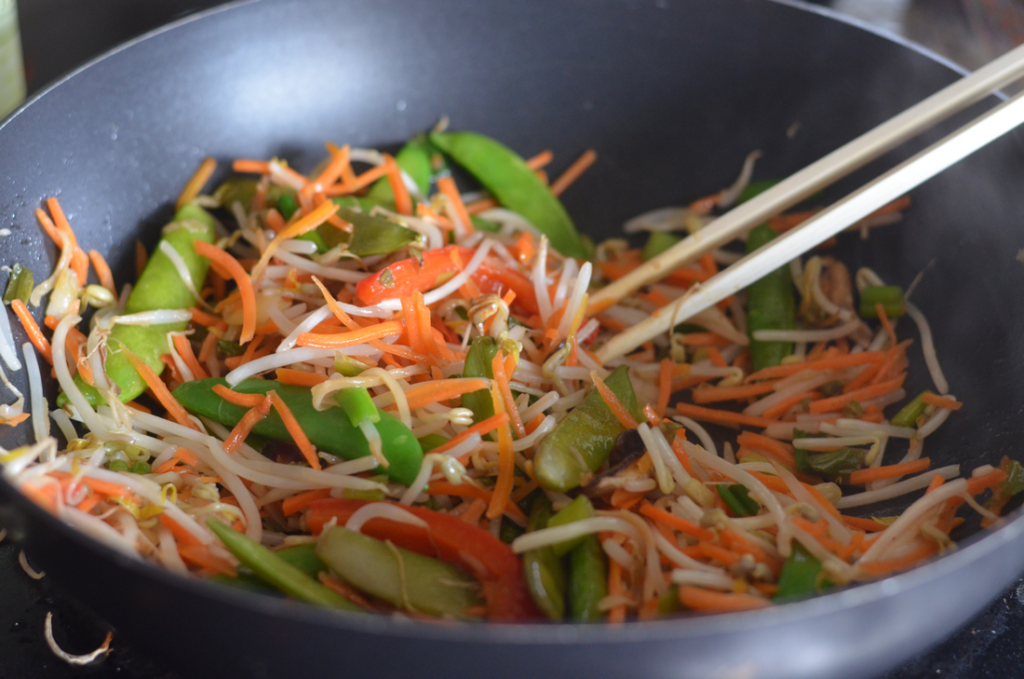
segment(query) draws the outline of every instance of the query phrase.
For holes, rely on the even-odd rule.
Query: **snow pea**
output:
[[[822,578],[822,563],[812,555],[798,542],[794,541],[791,554],[787,559],[784,564],[778,580],[778,589],[772,598],[778,601],[797,598],[812,594],[818,593],[831,583]]]
[[[584,519],[591,518],[594,514],[594,508],[589,498],[584,495],[579,495],[569,504],[548,520],[547,527],[551,528],[560,526]],[[574,539],[552,545],[553,552],[559,557],[563,557],[584,541],[585,535]]]
[[[268,380],[250,379],[235,385],[233,389],[241,393],[264,394],[274,389],[286,403],[313,445],[319,449],[347,460],[370,455],[369,445],[362,432],[351,424],[348,417],[341,408],[318,411],[313,407],[311,391],[307,388]],[[380,411],[380,421],[375,425],[382,439],[383,454],[392,464],[384,471],[390,478],[407,485],[412,483],[419,471],[422,461],[422,449],[411,431],[398,420],[386,412]],[[172,394],[189,412],[207,417],[227,426],[235,426],[247,412],[246,408],[229,403],[213,392],[213,385],[228,385],[221,377],[183,383]],[[272,409],[268,416],[254,426],[253,433],[281,441],[292,442],[291,437],[277,412]]]
[[[587,259],[587,250],[583,240],[561,202],[516,153],[500,143],[480,134],[469,132],[431,133],[430,141],[456,162],[468,171],[505,207],[521,215],[546,235],[554,248],[564,255],[583,259]]]
[[[551,546],[528,551],[522,555],[524,576],[533,601],[541,611],[554,621],[561,621],[565,616],[566,576],[563,562],[555,553]],[[527,532],[532,532],[546,527],[552,515],[551,504],[545,495],[539,494],[534,501],[527,526]]]
[[[543,440],[534,461],[534,467],[537,480],[542,488],[563,492],[578,487],[605,463],[618,437],[625,429],[607,406],[596,388]],[[644,419],[625,366],[619,366],[604,382],[629,412],[640,422]]]
[[[434,173],[432,165],[432,156],[436,153],[436,149],[423,134],[418,134],[407,142],[395,157],[395,161],[405,174],[410,177],[424,195],[428,193],[431,180]],[[394,204],[394,195],[389,179],[385,177],[375,182],[364,198],[373,203],[386,206]]]
[[[335,399],[346,413],[352,425],[358,428],[365,420],[375,424],[381,420],[380,412],[373,402],[368,390],[362,386],[339,390],[335,395]]]
[[[160,356],[168,352],[167,333],[186,329],[187,322],[147,326],[135,325],[115,325],[108,338],[105,371],[108,378],[120,388],[119,398],[125,402],[133,400],[146,390],[146,384],[121,350],[124,346],[148,364],[159,376],[165,368]],[[129,296],[124,311],[125,315],[156,310],[188,309],[197,303],[167,255],[158,247],[153,253]],[[163,229],[162,241],[167,243],[176,250],[188,269],[196,290],[203,288],[210,261],[195,252],[193,242],[198,239],[213,244],[215,221],[203,208],[190,204],[182,207],[176,214],[174,220]],[[76,382],[93,407],[106,403],[97,390],[76,377]]]
[[[750,338],[749,349],[754,371],[781,364],[782,359],[793,352],[793,342],[767,342],[755,340],[754,333],[759,330],[792,330],[795,324],[796,312],[795,298],[791,276],[788,265],[784,265],[748,286],[748,331]],[[762,224],[750,231],[746,245],[747,254],[753,252],[778,236],[767,224]]]
[[[576,622],[595,622],[603,619],[606,614],[599,609],[599,602],[607,596],[607,560],[597,535],[590,534],[569,553],[569,572],[568,597],[571,619]]]
[[[683,240],[682,238],[671,233],[656,231],[651,233],[642,251],[641,256],[644,261],[650,260],[664,252]]]
[[[342,527],[336,526],[323,533],[316,546],[317,554],[328,566],[333,574],[361,591],[385,601],[397,607],[437,616],[462,619],[476,618],[469,611],[480,606],[479,581],[461,569],[452,564],[405,549]]]
[[[289,563],[285,559],[242,534],[234,530],[215,518],[209,518],[206,525],[214,532],[224,545],[242,564],[252,570],[261,580],[295,599],[317,605],[344,610],[361,611],[359,607],[327,588],[301,569]]]
[[[489,379],[493,379],[491,364],[499,349],[497,341],[489,336],[480,336],[473,340],[465,361],[462,376]],[[489,390],[483,389],[465,394],[462,398],[462,405],[473,412],[475,422],[483,421],[495,414],[492,397]]]

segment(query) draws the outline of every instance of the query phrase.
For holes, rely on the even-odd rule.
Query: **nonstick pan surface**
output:
[[[21,261],[38,272],[49,270],[56,256],[35,225],[32,212],[46,196],[58,195],[84,246],[105,252],[121,283],[129,280],[136,237],[152,247],[181,186],[202,157],[284,157],[303,170],[321,158],[324,139],[370,145],[394,145],[447,113],[455,127],[494,135],[527,156],[549,147],[564,162],[592,146],[601,160],[564,198],[578,225],[597,238],[615,235],[625,219],[647,209],[686,202],[729,183],[749,150],[763,150],[758,177],[783,177],[954,80],[957,73],[920,51],[802,8],[759,0],[682,1],[556,0],[545,2],[263,0],[218,10],[167,28],[108,55],[39,96],[0,127],[0,215],[12,234],[0,242],[5,262]],[[68,529],[0,481],[4,520],[42,568],[120,630],[135,646],[192,676],[389,676],[774,677],[869,676],[923,650],[978,612],[1024,566],[1024,524],[1016,514],[997,532],[963,540],[961,549],[917,571],[809,601],[753,613],[608,627],[423,625],[380,617],[335,615],[289,602],[236,594],[125,560]],[[934,463],[995,464],[1004,454],[1018,457],[1024,386],[1024,322],[1014,306],[1024,273],[1015,256],[1024,243],[1021,150],[1015,137],[1002,140],[917,190],[905,224],[877,232],[866,242],[846,236],[838,253],[850,264],[871,264],[885,279],[905,286],[930,265],[914,299],[930,318],[949,382],[966,405],[927,445]],[[833,198],[914,150],[913,144],[835,187]],[[917,360],[908,392],[927,386],[927,375]],[[8,448],[29,435],[24,426],[3,438]],[[938,129],[921,138],[916,148],[939,137]]]

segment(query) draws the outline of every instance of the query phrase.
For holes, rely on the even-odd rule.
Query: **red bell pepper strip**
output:
[[[360,530],[366,535],[382,540],[389,540],[398,546],[421,554],[438,558],[460,566],[480,579],[487,604],[487,616],[490,621],[517,622],[536,620],[541,617],[529,593],[523,576],[521,562],[508,545],[476,526],[468,523],[457,517],[420,507],[401,507],[428,523],[427,528],[376,518],[367,522]],[[318,535],[328,521],[336,517],[338,525],[344,525],[354,512],[368,503],[367,501],[338,499],[322,499],[310,504],[307,515],[307,523],[312,533]]]

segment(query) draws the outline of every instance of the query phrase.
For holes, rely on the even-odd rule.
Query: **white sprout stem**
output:
[[[329,306],[325,305],[313,311],[302,321],[293,327],[294,328],[281,342],[276,350],[277,353],[281,353],[291,350],[294,346],[297,339],[300,334],[310,331],[319,324],[331,317],[333,313]]]
[[[700,441],[703,448],[714,456],[718,457],[718,452],[713,439],[704,427],[694,420],[688,417],[681,415],[677,415],[672,418],[694,433]]]
[[[805,503],[814,508],[826,521],[829,527],[829,531],[834,538],[843,544],[849,544],[852,537],[852,533],[849,528],[838,519],[810,493],[796,477],[786,469],[775,462],[771,462],[776,474],[781,478],[797,501]]]
[[[924,314],[914,305],[908,301],[905,305],[907,313],[917,325],[921,339],[922,349],[927,367],[937,390],[944,395],[948,393],[949,386],[941,368],[936,351],[930,326]]]
[[[15,340],[14,340],[7,310],[5,308],[0,315],[0,356],[11,371],[17,371],[21,369],[21,364],[17,356]]]
[[[835,379],[831,373],[821,373],[813,377],[787,386],[755,402],[743,410],[744,414],[759,416],[775,405],[797,394],[812,390]]]
[[[586,262],[580,269],[573,290],[561,319],[557,330],[559,339],[567,337],[572,324],[578,312],[589,287],[592,270],[592,266],[590,262]]]
[[[315,359],[326,358],[333,358],[336,350],[332,349],[319,349],[303,347],[279,353],[271,354],[254,360],[240,366],[226,375],[225,379],[230,386],[234,386],[248,378],[274,369]],[[357,347],[347,347],[344,349],[353,349]]]
[[[668,469],[666,461],[661,449],[654,440],[651,430],[647,423],[643,422],[638,425],[637,430],[647,450],[650,454],[659,488],[663,494],[667,494],[671,493],[675,486],[675,481]]]
[[[365,505],[354,512],[345,523],[345,528],[358,533],[368,521],[379,518],[415,526],[427,529],[428,525],[426,521],[406,510],[391,503],[376,502]]]
[[[541,318],[542,325],[546,327],[552,313],[552,308],[547,283],[547,265],[548,243],[547,237],[542,235],[531,276],[534,287],[538,305],[539,314]]]
[[[658,550],[677,566],[684,568],[711,573],[724,573],[724,570],[701,562],[686,555],[675,545],[670,542],[660,531],[655,530],[651,532]]]
[[[67,442],[77,438],[77,434],[71,421],[67,414],[61,409],[56,409],[50,413],[50,415],[60,430]]]
[[[631,523],[621,518],[605,516],[596,516],[588,519],[584,519],[560,526],[540,529],[520,536],[511,543],[512,551],[518,554],[572,539],[604,531],[622,533],[628,536],[638,546],[643,544],[643,539],[638,529]]]
[[[953,411],[945,408],[938,408],[934,414],[917,430],[917,437],[922,440],[934,432],[946,421]]]
[[[62,231],[58,230],[58,235],[62,241],[61,252],[57,263],[50,277],[39,284],[34,288],[30,295],[29,301],[32,306],[39,306],[43,296],[53,290],[55,284],[61,272],[69,268],[74,251],[70,244],[70,238]],[[11,343],[13,347],[13,339]]]
[[[860,558],[856,564],[869,562],[877,558],[905,532],[917,523],[929,510],[942,504],[947,500],[960,494],[967,490],[967,481],[963,479],[958,479],[943,485],[920,498],[909,507],[892,523]]]
[[[195,286],[189,268],[180,254],[169,241],[161,239],[158,249],[170,260],[179,277],[196,302],[203,306],[207,306],[206,302],[203,300]]]
[[[693,585],[726,591],[731,591],[734,584],[734,579],[723,573],[711,573],[697,570],[679,569],[674,569],[671,574],[671,578],[674,584],[681,585]]]
[[[193,316],[190,310],[181,310],[163,309],[113,317],[113,323],[123,325],[147,326],[189,322]]]
[[[285,252],[279,249],[273,256],[301,271],[307,272],[322,278],[351,283],[357,283],[366,278],[369,274],[336,267],[328,267],[296,254]]]
[[[37,443],[44,441],[49,435],[49,419],[47,415],[47,402],[43,394],[41,376],[38,364],[38,357],[32,344],[27,342],[22,345],[22,349],[26,363],[29,386],[29,396],[34,434]]]
[[[858,328],[863,322],[856,318],[837,327],[823,330],[756,330],[753,334],[756,341],[782,341],[817,342],[833,340],[848,336]]]
[[[81,322],[81,317],[74,315],[69,315],[61,320],[54,332],[51,345],[52,349],[53,367],[60,385],[83,421],[89,429],[102,440],[109,436],[110,432],[100,419],[72,378],[68,367],[65,344],[69,329]]]
[[[945,479],[950,479],[959,476],[960,470],[959,464],[938,468],[904,480],[887,487],[873,491],[869,491],[842,497],[836,504],[837,509],[845,509],[874,503],[895,498],[914,491],[922,489],[927,487],[937,473]]]

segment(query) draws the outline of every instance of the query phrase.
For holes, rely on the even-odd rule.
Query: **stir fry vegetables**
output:
[[[327,143],[325,161],[305,175],[281,160],[239,159],[211,194],[203,193],[217,163],[207,158],[181,194],[176,214],[152,253],[139,250],[140,275],[119,287],[100,253],[84,251],[56,198],[35,215],[62,254],[48,279],[14,262],[3,298],[28,337],[22,350],[31,392],[0,408],[0,424],[32,427],[35,443],[0,453],[4,476],[54,514],[122,553],[249,593],[268,594],[357,614],[380,612],[428,620],[623,622],[691,613],[759,609],[903,570],[952,548],[962,512],[975,511],[991,526],[1024,490],[1024,467],[1008,458],[961,475],[960,465],[932,466],[943,446],[926,440],[963,404],[950,394],[925,315],[909,301],[910,292],[863,267],[854,273],[824,250],[778,269],[727,301],[679,324],[630,355],[603,365],[595,353],[609,338],[676,299],[742,254],[734,243],[587,317],[587,298],[772,182],[750,182],[758,153],[750,155],[733,185],[684,207],[663,208],[629,221],[626,232],[649,234],[645,245],[612,238],[596,246],[578,232],[557,196],[597,160],[590,150],[549,184],[550,151],[528,159],[482,134],[438,130],[412,138],[396,155]],[[814,213],[804,211],[774,218],[749,232],[745,248],[752,251]],[[934,385],[908,400],[907,368],[919,346]],[[11,371],[22,367],[5,312],[0,330],[0,357]],[[52,413],[43,399],[40,359],[51,365],[62,392]],[[863,233],[910,206],[904,198],[856,226]],[[458,188],[448,167],[464,168],[479,186]],[[920,339],[908,339],[903,317],[916,323]],[[875,506],[899,497],[902,513]],[[65,444],[49,434],[52,421]]]

